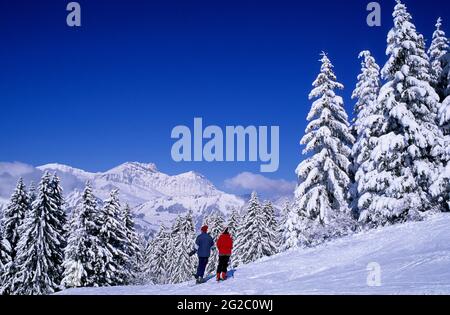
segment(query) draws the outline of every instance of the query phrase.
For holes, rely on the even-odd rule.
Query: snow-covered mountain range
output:
[[[245,200],[237,196],[218,190],[210,181],[200,174],[194,172],[190,172],[172,176],[158,171],[156,164],[147,164],[135,162],[127,162],[105,172],[92,173],[65,165],[57,164],[49,164],[36,167],[29,175],[24,176],[26,181],[38,181],[41,174],[46,171],[56,172],[61,179],[67,206],[70,211],[79,201],[86,182],[90,181],[93,187],[95,195],[101,200],[105,200],[112,189],[119,189],[121,203],[127,203],[132,207],[138,227],[148,233],[158,230],[161,223],[169,225],[177,215],[191,210],[198,226],[202,223],[204,217],[214,211],[219,211],[225,216],[229,214],[233,208],[240,208],[245,205]],[[7,201],[7,197],[3,196],[3,204]]]

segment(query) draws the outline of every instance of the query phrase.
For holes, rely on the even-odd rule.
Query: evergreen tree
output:
[[[446,97],[442,103],[439,110],[438,117],[439,124],[446,138],[445,144],[446,152],[446,161],[450,155],[450,54],[448,55],[449,59],[448,66],[446,67],[444,72],[446,73],[448,83],[447,88],[445,92]]]
[[[20,178],[18,182],[14,192],[11,197],[10,201],[3,214],[2,223],[3,228],[2,233],[3,239],[8,241],[11,247],[11,258],[14,260],[17,250],[17,245],[19,241],[20,235],[19,227],[22,225],[26,214],[30,211],[31,205],[30,206],[28,195],[22,178]]]
[[[70,224],[71,228],[68,240],[68,244],[65,250],[64,273],[62,284],[65,288],[80,287],[96,287],[102,285],[102,278],[105,271],[105,265],[106,257],[112,259],[108,250],[104,247],[102,242],[99,237],[101,228],[100,215],[95,197],[93,194],[91,184],[88,182],[82,195],[81,202],[74,210]]]
[[[3,288],[2,290],[5,280],[6,269],[11,260],[10,254],[11,250],[11,249],[8,241],[2,239],[2,233],[1,223],[0,226],[0,294],[5,294]]]
[[[150,273],[152,282],[158,284],[164,284],[168,283],[169,276],[169,272],[171,263],[169,259],[169,250],[171,239],[171,233],[165,225],[161,225],[160,229],[153,241],[152,240],[153,250],[149,253],[150,255],[148,269]]]
[[[104,206],[101,212],[101,223],[100,238],[111,255],[105,256],[105,272],[102,281],[102,285],[110,285],[112,286],[125,284],[127,280],[130,276],[129,272],[126,268],[129,258],[126,247],[127,243],[127,238],[125,225],[121,215],[121,208],[118,196],[118,190],[112,190],[110,194],[110,198],[105,201]]]
[[[180,216],[180,218],[175,225],[172,233],[174,242],[172,244],[174,250],[172,254],[171,283],[181,283],[191,279],[194,272],[194,257],[190,257],[189,254],[194,247],[195,235],[194,222],[193,224],[192,212],[189,211],[185,217]]]
[[[270,201],[266,201],[262,208],[262,209],[266,222],[266,230],[265,228],[266,235],[263,240],[264,252],[269,253],[269,256],[273,255],[279,252],[277,247],[279,240],[278,234],[279,228],[275,213],[274,207]]]
[[[17,270],[13,284],[12,294],[29,295],[39,295],[52,293],[59,289],[59,285],[61,278],[61,267],[63,262],[64,250],[63,244],[65,244],[64,236],[61,232],[60,211],[58,202],[53,195],[54,191],[53,181],[49,173],[45,173],[39,185],[38,196],[31,209],[26,215],[22,226],[20,230],[21,235],[18,245],[16,258]]]
[[[417,32],[405,5],[398,0],[394,12],[394,26],[388,34],[388,45],[387,52],[389,59],[382,70],[382,75],[386,82],[380,91],[378,102],[384,117],[384,122],[380,129],[380,134],[370,140],[374,147],[366,166],[366,181],[359,183],[360,191],[359,205],[361,209],[360,220],[371,225],[381,225],[419,218],[421,212],[437,207],[428,190],[436,173],[440,166],[442,136],[435,122],[437,110],[438,96],[430,85],[429,62],[424,50],[423,37]]]
[[[125,246],[127,255],[128,255],[129,259],[125,268],[129,271],[130,277],[127,281],[127,283],[134,283],[138,280],[139,270],[139,260],[141,255],[140,250],[141,250],[139,237],[136,231],[134,222],[129,205],[127,203],[123,210],[122,217],[126,231],[126,242]]]
[[[295,208],[291,207],[287,202],[282,212],[285,214],[285,219],[283,223],[283,227],[281,235],[281,251],[286,251],[292,249],[298,248],[298,233],[299,235],[298,227],[299,221],[298,214]]]
[[[307,118],[310,122],[306,130],[306,134],[301,141],[301,145],[307,145],[302,154],[311,156],[298,165],[296,172],[299,180],[299,184],[296,190],[296,205],[306,218],[313,220],[317,220],[322,224],[328,224],[340,216],[349,214],[349,207],[347,198],[350,184],[349,170],[350,164],[349,158],[351,153],[350,146],[354,140],[349,129],[348,117],[343,106],[343,99],[335,94],[335,89],[343,89],[343,85],[337,82],[333,70],[333,66],[324,52],[321,60],[322,64],[320,73],[313,84],[314,88],[310,94],[309,99],[316,99]]]
[[[30,210],[31,207],[27,192],[22,178],[20,178],[14,192],[11,197],[10,201],[4,212],[1,224],[2,228],[2,234],[1,238],[3,243],[4,257],[2,279],[2,284],[0,288],[0,292],[3,294],[10,294],[12,290],[12,285],[17,269],[16,261],[17,249],[20,236],[20,228],[23,223],[25,216]]]
[[[150,266],[150,260],[153,255],[154,244],[153,240],[147,241],[145,237],[141,234],[138,235],[139,245],[139,249],[135,257],[136,265],[137,268],[133,283],[137,285],[145,285],[151,283],[152,281]]]
[[[441,29],[442,25],[442,19],[438,18],[436,25],[436,29],[433,35],[431,44],[429,49],[428,54],[430,58],[430,83],[435,89],[439,96],[441,101],[445,99],[445,91],[447,87],[448,82],[447,77],[443,71],[446,65],[445,55],[449,52],[449,42],[444,31]]]
[[[36,188],[34,182],[31,182],[30,185],[28,193],[28,197],[30,205],[35,201],[37,197],[36,194]]]
[[[245,264],[255,261],[263,257],[273,255],[273,252],[271,251],[272,245],[268,246],[271,241],[269,237],[267,222],[266,223],[267,218],[261,206],[256,192],[253,192],[249,202],[247,212],[244,216],[242,227],[240,229],[237,237],[238,241],[236,245],[234,266]]]
[[[353,93],[352,98],[357,100],[355,108],[356,119],[354,125],[356,141],[352,149],[352,153],[353,169],[355,173],[355,181],[351,190],[352,200],[352,209],[355,215],[359,216],[359,210],[358,203],[360,195],[360,190],[363,191],[363,187],[359,187],[359,183],[364,183],[367,179],[367,167],[366,163],[374,147],[374,145],[371,139],[380,134],[380,128],[384,120],[383,113],[378,105],[377,99],[380,88],[380,69],[375,60],[369,51],[364,51],[360,53],[359,58],[364,58],[362,64],[361,72],[358,76],[358,83]]]
[[[221,233],[223,233],[225,229],[224,218],[220,213],[214,213],[209,216],[205,220],[204,224],[208,225],[209,229],[209,233],[213,239],[215,245]],[[218,265],[219,256],[217,247],[216,246],[211,250],[211,254],[206,270],[207,273],[215,273]]]
[[[235,238],[237,237],[239,227],[242,221],[242,218],[237,208],[233,208],[233,209],[229,218],[227,227],[228,227],[230,235]]]

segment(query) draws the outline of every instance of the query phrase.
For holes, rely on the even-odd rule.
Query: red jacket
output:
[[[233,246],[233,242],[231,237],[230,234],[221,234],[218,240],[217,241],[217,247],[219,251],[219,255],[231,255]]]

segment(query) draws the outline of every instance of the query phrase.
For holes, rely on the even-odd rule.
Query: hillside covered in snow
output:
[[[361,233],[333,241],[312,249],[300,249],[267,258],[242,267],[229,273],[232,277],[224,283],[216,283],[213,278],[203,285],[194,286],[193,282],[174,285],[155,285],[141,286],[71,289],[58,293],[79,295],[112,294],[129,295],[140,294],[159,295],[222,295],[304,294],[450,294],[450,214],[439,214],[424,221],[393,226]],[[381,286],[369,286],[367,282],[370,273],[367,269],[373,262],[380,266]]]

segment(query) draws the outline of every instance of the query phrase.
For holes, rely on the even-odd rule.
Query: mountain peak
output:
[[[159,172],[158,171],[156,164],[152,163],[129,162],[126,162],[122,164],[109,170],[108,173],[122,172],[128,170],[134,170],[145,171],[153,173]]]

